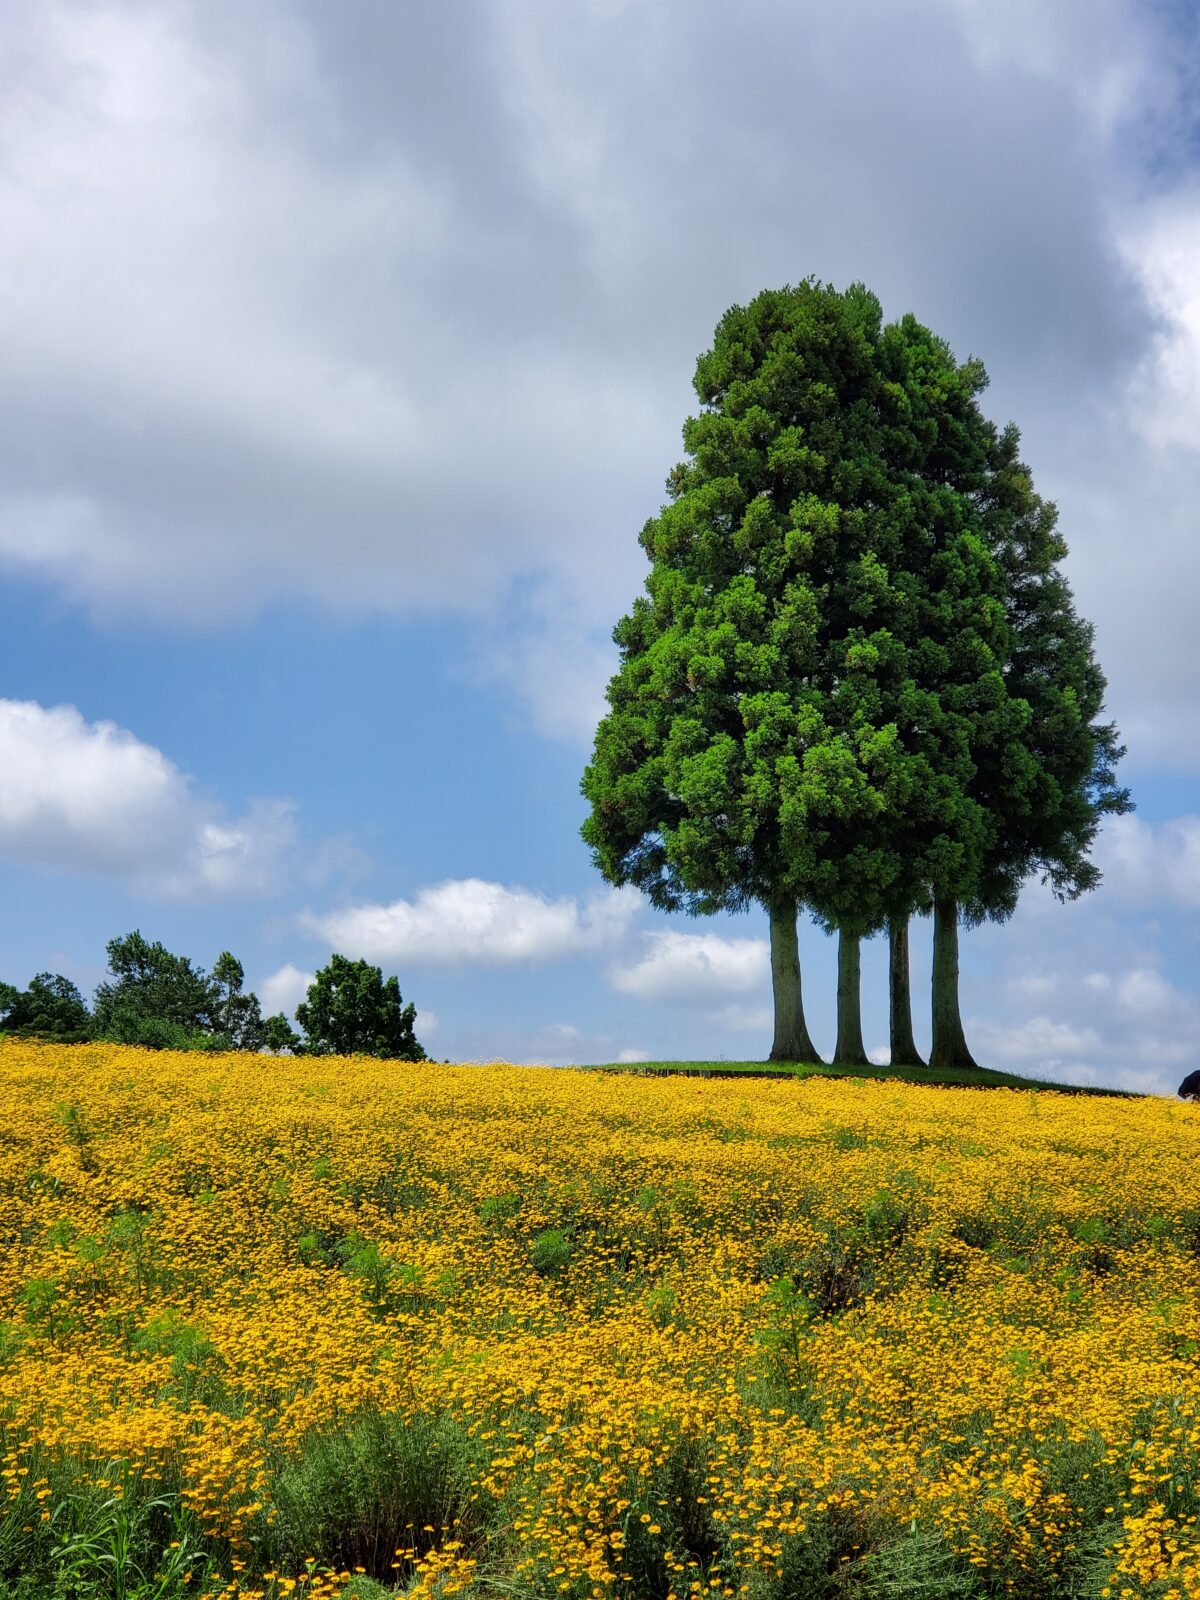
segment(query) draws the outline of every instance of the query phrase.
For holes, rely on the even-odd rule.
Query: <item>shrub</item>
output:
[[[453,1532],[458,1539],[479,1535],[486,1524],[481,1501],[472,1497],[473,1469],[478,1465],[479,1449],[463,1427],[445,1418],[422,1415],[411,1417],[370,1409],[347,1419],[340,1427],[308,1435],[295,1456],[277,1458],[269,1472],[269,1497],[279,1515],[266,1537],[274,1562],[295,1567],[309,1557],[340,1570],[362,1568],[372,1578],[392,1582],[412,1559],[395,1555],[398,1549],[423,1554]]]
[[[538,1234],[532,1241],[529,1247],[530,1258],[535,1271],[543,1276],[557,1276],[564,1271],[571,1258],[571,1244],[568,1236],[562,1229],[547,1229]]]

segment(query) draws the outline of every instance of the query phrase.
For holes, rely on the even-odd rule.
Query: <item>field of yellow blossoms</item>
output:
[[[839,1080],[659,1079],[547,1069],[150,1053],[114,1046],[53,1047],[0,1041],[0,1409],[6,1501],[0,1526],[0,1597],[284,1596],[667,1597],[1200,1596],[1200,1109],[1163,1102]]]

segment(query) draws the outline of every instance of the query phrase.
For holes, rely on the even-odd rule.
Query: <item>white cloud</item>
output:
[[[1151,1065],[1166,1064],[1176,1065],[1192,1060],[1200,1051],[1200,1007],[1194,995],[1181,992],[1158,969],[1142,967],[1127,971],[1116,981],[1114,994],[1116,1012],[1125,1020],[1130,1054]]]
[[[985,1064],[1008,1065],[1054,1080],[1099,1083],[1170,1095],[1187,1067],[1200,1065],[1200,999],[1170,963],[1182,961],[1182,972],[1188,973],[1187,955],[1169,930],[1152,921],[1120,914],[1120,901],[1107,902],[1104,891],[1046,913],[1027,914],[1023,903],[1011,924],[972,931],[962,943],[970,973],[963,978],[968,1040],[977,1059]],[[1021,978],[1040,967],[1056,979],[1053,990],[1039,998],[1022,993]]]
[[[54,869],[108,874],[139,890],[169,897],[271,894],[281,883],[296,844],[294,806],[287,801],[255,800],[242,818],[230,818],[196,792],[193,782],[160,751],[108,720],[89,724],[74,706],[44,707],[35,702],[0,700],[0,854]]]
[[[517,616],[507,607],[494,626],[478,636],[469,669],[477,680],[498,680],[511,688],[535,728],[546,737],[569,739],[586,747],[591,741],[598,722],[608,709],[603,692],[617,665],[617,652],[611,638],[612,616],[598,629],[594,609],[563,583],[544,581],[526,598]]]
[[[1200,908],[1200,816],[1185,815],[1154,826],[1133,814],[1108,819],[1097,842],[1095,857],[1104,874],[1104,890],[1113,893],[1126,903],[1146,907],[1174,906],[1193,909]]]
[[[417,965],[479,964],[501,966],[554,960],[611,945],[621,938],[641,905],[641,897],[633,890],[607,890],[582,904],[572,896],[554,900],[524,888],[473,878],[449,881],[420,890],[413,900],[357,905],[325,913],[305,912],[301,925],[340,951],[359,956]]]
[[[1043,1003],[1058,991],[1059,980],[1056,974],[1043,972],[1025,971],[1009,979],[1007,985],[1008,992],[1015,998],[1024,1002],[1038,1002]]]
[[[628,1064],[635,1064],[649,1061],[651,1058],[649,1052],[641,1049],[627,1047],[619,1051],[616,1058],[619,1063]]]
[[[609,969],[609,980],[617,990],[648,1000],[704,999],[723,994],[743,994],[762,989],[769,976],[769,952],[766,940],[742,938],[727,939],[715,934],[686,934],[671,932],[657,932],[645,934],[645,953],[635,963],[615,965]]]
[[[438,1032],[440,1024],[440,1016],[435,1012],[428,1009],[417,1008],[415,1020],[415,1030],[419,1039]]]
[[[1161,194],[1128,213],[1117,237],[1121,253],[1160,323],[1159,331],[1130,379],[1129,412],[1135,426],[1155,446],[1200,451],[1200,186],[1190,185]]]
[[[737,1033],[751,1033],[768,1036],[773,1026],[774,1016],[772,1006],[733,1002],[702,1013],[706,1022],[725,1031]]]
[[[302,970],[289,963],[263,979],[258,990],[264,1016],[281,1013],[290,1018],[294,1017],[296,1006],[305,998],[308,988],[315,980],[315,973]]]
[[[1094,1028],[1077,1026],[1042,1015],[1010,1026],[972,1018],[968,1025],[968,1033],[974,1051],[980,1059],[1014,1063],[1052,1063],[1063,1058],[1091,1055],[1102,1048],[1102,1040]]]
[[[1118,1005],[1125,1011],[1137,1017],[1160,1015],[1175,995],[1172,987],[1161,973],[1154,969],[1142,968],[1125,973],[1117,982],[1115,992]]]
[[[865,275],[895,314],[913,307],[957,343],[991,358],[1005,408],[1053,412],[1050,493],[1072,488],[1060,441],[1081,393],[1108,396],[1126,359],[1138,310],[1109,248],[1113,193],[1125,194],[1134,139],[1112,134],[1173,103],[1163,25],[1126,0],[1047,6],[951,0],[806,11],[766,4],[749,32],[730,9],[644,15],[635,7],[482,4],[471,30],[431,7],[416,20],[381,6],[349,26],[334,8],[267,0],[245,10],[47,0],[12,12],[0,61],[0,277],[8,334],[0,392],[0,558],[99,612],[222,621],[294,597],[345,612],[450,608],[477,618],[479,662],[515,690],[541,730],[587,738],[612,657],[606,634],[645,572],[633,534],[658,501],[689,405],[691,364],[727,304],[810,270],[838,282]],[[1190,328],[1189,208],[1181,201],[1131,223],[1140,284],[1171,327]],[[1144,501],[1149,474],[1136,463],[1113,512],[1121,535]],[[1083,428],[1081,482],[1094,483],[1100,446],[1093,416]],[[1111,617],[1128,604],[1124,581],[1100,563]],[[796,163],[779,152],[821,147],[830,159]]]

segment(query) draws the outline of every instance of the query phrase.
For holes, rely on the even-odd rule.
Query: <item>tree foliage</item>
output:
[[[211,981],[216,993],[213,1015],[215,1030],[229,1041],[229,1048],[256,1052],[269,1042],[257,995],[244,991],[244,970],[241,962],[228,951],[223,951],[212,969]]]
[[[276,1013],[264,1019],[262,1026],[262,1047],[276,1054],[284,1053],[297,1054],[302,1052],[302,1041],[284,1013]]]
[[[658,907],[707,912],[782,899],[807,904],[834,923],[852,915],[869,925],[896,870],[871,824],[899,804],[913,779],[893,729],[874,716],[869,692],[887,644],[876,616],[891,594],[873,545],[878,533],[870,513],[883,497],[878,362],[879,306],[867,292],[802,284],[730,310],[696,369],[695,387],[704,409],[683,428],[688,457],[667,480],[671,501],[644,528],[640,540],[652,563],[644,594],[614,632],[622,655],[582,787],[593,808],[582,830],[599,867],[611,881],[636,883]]]
[[[0,1031],[60,1043],[78,1043],[92,1037],[93,1019],[76,985],[61,975],[44,972],[36,975],[23,992],[8,984],[0,984]]]
[[[259,1051],[267,1041],[258,998],[245,990],[242,963],[228,951],[222,952],[211,974],[136,930],[107,944],[109,978],[97,988],[94,1000],[94,1030],[103,1039],[155,1048]]]
[[[94,996],[95,1023],[98,1036],[118,1042],[160,1048],[204,1047],[215,1040],[218,995],[215,984],[186,957],[173,954],[160,942],[148,942],[138,929],[128,935],[111,939],[107,945],[109,979],[99,985]]]
[[[685,458],[668,476],[669,500],[640,536],[651,565],[644,592],[613,633],[621,655],[581,788],[592,807],[581,831],[608,881],[637,884],[660,909],[738,910],[757,900],[771,911],[774,973],[796,967],[777,926],[800,905],[853,941],[937,904],[944,920],[1007,915],[1028,875],[1039,871],[1059,894],[1076,895],[1099,878],[1087,855],[1101,815],[1129,804],[1115,782],[1116,730],[1100,720],[1105,682],[1059,566],[1065,552],[1052,508],[1035,494],[1014,427],[998,431],[978,406],[986,375],[979,361],[956,362],[947,344],[910,316],[884,328],[878,300],[859,284],[843,292],[809,281],[727,311],[694,375],[701,411],[684,425]],[[842,968],[839,1038],[857,1039],[857,955],[848,946]],[[956,948],[938,970],[957,980]]]
[[[365,1054],[416,1062],[427,1058],[415,1035],[415,1005],[403,1005],[397,977],[383,978],[381,969],[363,960],[353,961],[335,952],[326,967],[318,970],[295,1014],[305,1033],[304,1050],[312,1054]]]

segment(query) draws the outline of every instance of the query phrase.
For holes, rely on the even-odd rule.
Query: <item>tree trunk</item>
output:
[[[892,1066],[923,1067],[925,1063],[917,1050],[913,1034],[910,983],[909,938],[909,920],[907,916],[889,919],[890,1058]]]
[[[804,1016],[797,930],[797,911],[793,902],[769,906],[772,980],[775,1028],[770,1060],[819,1064],[820,1059],[810,1038]]]
[[[934,939],[932,985],[932,1021],[933,1031],[930,1067],[976,1067],[965,1040],[959,1005],[958,908],[953,899],[938,899],[934,905]]]
[[[834,1062],[839,1065],[869,1066],[862,1038],[860,993],[860,938],[843,930],[839,930],[838,960],[837,1007],[838,1026]]]

